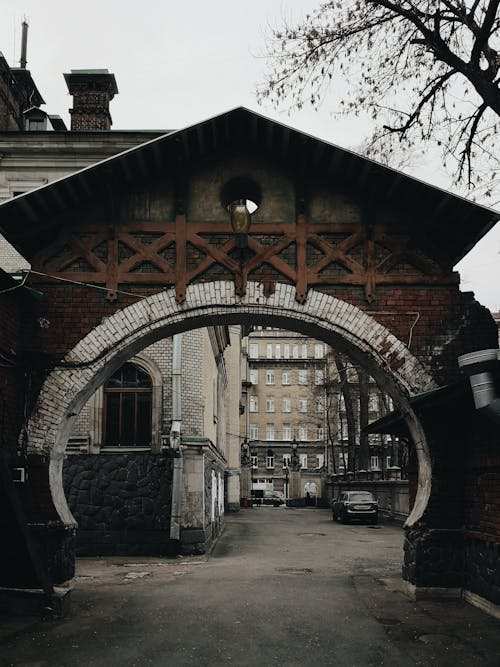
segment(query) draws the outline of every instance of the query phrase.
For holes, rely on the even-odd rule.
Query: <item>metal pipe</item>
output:
[[[172,492],[171,517],[170,524],[170,538],[176,540],[180,539],[181,510],[182,506],[182,489],[183,463],[181,443],[182,409],[181,379],[182,367],[182,334],[176,334],[173,338],[172,369],[172,418],[170,434],[170,447],[174,454],[173,463]]]
[[[27,44],[28,28],[28,24],[26,20],[23,20],[22,25],[22,35],[21,48],[20,67],[25,70],[27,63]]]
[[[498,396],[493,370],[497,363],[499,358],[500,350],[496,349],[488,349],[462,355],[458,358],[459,367],[465,374],[469,378],[474,400],[475,408],[495,423],[500,424],[500,396]]]

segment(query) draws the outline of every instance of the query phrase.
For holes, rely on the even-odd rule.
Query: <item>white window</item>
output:
[[[298,359],[299,357],[299,346],[298,344],[294,344],[292,347],[292,353],[293,359]]]
[[[300,459],[301,469],[307,469],[308,465],[307,456],[307,454],[300,454]]]
[[[289,468],[291,458],[291,454],[284,454],[283,457],[283,469],[285,469]]]
[[[283,370],[282,373],[282,385],[290,385],[291,383],[291,372],[288,370]]]
[[[301,385],[307,385],[308,381],[308,373],[307,369],[299,369],[298,374],[298,384]]]
[[[274,397],[270,396],[269,396],[267,397],[266,398],[266,412],[275,412],[275,408]]]
[[[307,359],[307,344],[302,344],[301,353],[302,359]]]
[[[291,424],[287,423],[284,423],[282,427],[282,440],[289,441],[292,439],[292,433]]]
[[[307,398],[301,396],[298,400],[298,411],[303,413],[307,413],[307,407],[308,403]]]
[[[387,406],[387,410],[389,411],[393,411],[394,407],[392,398],[389,396],[386,397]]]
[[[324,370],[318,369],[317,368],[314,372],[314,379],[315,385],[322,385],[324,382]]]
[[[275,428],[274,424],[270,423],[266,424],[266,440],[274,440],[275,438]]]
[[[252,412],[258,412],[258,397],[255,395],[250,395],[249,400],[249,411]]]
[[[253,469],[257,469],[258,467],[258,456],[256,455],[251,455],[251,466]]]
[[[386,468],[390,468],[392,465],[391,456],[387,456],[386,459]]]
[[[259,353],[258,344],[254,343],[253,343],[249,345],[249,357],[253,359],[257,359],[259,355]]]
[[[267,455],[266,458],[266,468],[269,469],[274,469],[274,455]]]
[[[280,359],[281,357],[281,346],[280,344],[276,344],[275,347],[275,357],[276,359]]]
[[[322,343],[316,343],[314,347],[314,357],[317,359],[323,358],[324,354],[324,344]]]
[[[284,344],[283,349],[283,356],[285,359],[289,359],[290,357],[290,345],[288,344]]]
[[[318,426],[317,428],[316,435],[316,439],[319,440],[323,440],[324,438],[324,429],[322,426]]]
[[[267,369],[266,372],[266,385],[274,385],[275,383],[275,370],[273,369]]]
[[[286,413],[287,412],[291,412],[291,398],[287,396],[282,398],[282,412]]]
[[[373,470],[378,470],[380,469],[379,458],[378,456],[371,456],[370,459],[370,469]]]
[[[379,407],[378,400],[378,396],[375,394],[370,394],[369,399],[369,410],[372,411],[378,411]]]
[[[267,344],[266,347],[266,358],[268,359],[272,359],[273,357],[273,345],[271,344]]]
[[[304,423],[299,426],[298,432],[298,436],[300,441],[306,441],[307,439],[308,432],[307,431],[307,427]]]
[[[316,401],[316,412],[324,412],[325,406],[324,407],[324,402],[322,398],[317,398]]]
[[[342,470],[346,470],[348,467],[348,454],[346,453],[339,453],[339,469]]]
[[[253,385],[257,385],[258,383],[258,369],[250,369],[250,380]]]
[[[257,440],[259,436],[259,429],[258,424],[252,423],[250,424],[249,425],[249,438],[252,440]]]
[[[324,465],[324,454],[317,454],[317,468],[319,469],[323,467]]]

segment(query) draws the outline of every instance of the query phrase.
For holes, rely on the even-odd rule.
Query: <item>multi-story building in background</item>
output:
[[[251,460],[251,481],[253,490],[266,489],[282,492],[288,499],[289,464],[293,449],[297,450],[300,461],[301,485],[302,497],[306,499],[324,498],[328,474],[367,471],[385,477],[387,469],[401,463],[400,443],[389,436],[364,434],[363,428],[392,409],[392,400],[380,390],[374,379],[321,341],[279,329],[256,327],[243,341],[244,358],[247,364],[244,405],[241,428],[245,438]]]
[[[329,460],[325,435],[325,414],[322,393],[325,369],[325,344],[289,331],[259,327],[252,331],[244,341],[244,354],[247,364],[248,391],[246,397],[243,430],[250,448],[252,480],[252,489],[271,489],[281,492],[288,498],[289,463],[292,453],[292,443],[297,443],[297,449],[301,464],[301,476],[303,497],[322,497],[329,464]]]

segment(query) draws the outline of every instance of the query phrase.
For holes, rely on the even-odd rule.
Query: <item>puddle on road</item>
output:
[[[276,571],[286,574],[301,575],[310,574],[314,571],[310,568],[276,568]]]

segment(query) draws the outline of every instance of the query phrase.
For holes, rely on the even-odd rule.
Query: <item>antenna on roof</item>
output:
[[[28,23],[25,17],[22,23],[22,32],[21,51],[20,66],[22,69],[26,69],[27,59],[27,45],[28,27]]]

